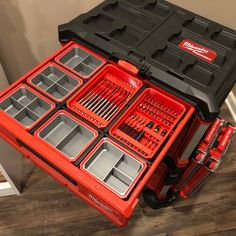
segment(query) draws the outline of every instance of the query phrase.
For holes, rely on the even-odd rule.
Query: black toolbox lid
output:
[[[140,71],[140,75],[143,75],[153,83],[163,87],[195,105],[203,119],[206,121],[214,120],[219,113],[223,103],[232,89],[236,81],[236,32],[226,27],[183,9],[163,0],[106,0],[88,13],[81,15],[70,22],[66,24],[59,26],[59,38],[61,42],[66,42],[70,40],[75,40],[98,52],[107,58],[117,60],[121,59],[130,62],[138,67]]]

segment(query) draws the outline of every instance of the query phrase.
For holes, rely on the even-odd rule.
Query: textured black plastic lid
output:
[[[232,89],[236,81],[236,32],[228,28],[176,6],[166,1],[148,0],[107,0],[89,12],[78,17],[66,24],[59,26],[59,38],[61,42],[66,42],[70,40],[75,40],[85,45],[95,51],[108,58],[116,60],[121,59],[126,60],[136,65],[140,69],[140,74],[153,83],[161,86],[195,105],[203,119],[207,121],[214,120],[217,116],[223,103]]]

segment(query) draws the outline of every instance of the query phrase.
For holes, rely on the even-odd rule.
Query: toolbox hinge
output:
[[[112,53],[112,56],[113,60],[118,61],[118,63],[122,68],[131,73],[136,75],[138,74],[143,77],[149,77],[150,75],[150,67],[148,64],[144,63],[145,59],[145,57],[144,56],[139,54],[136,52],[129,52],[128,54],[116,53]]]

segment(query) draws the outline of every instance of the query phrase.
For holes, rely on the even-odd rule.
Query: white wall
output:
[[[0,28],[1,32],[0,39],[0,60],[10,81],[14,81],[56,50],[59,46],[57,35],[57,26],[70,20],[100,3],[103,0],[0,0]],[[171,2],[182,6],[212,19],[236,29],[236,20],[235,16],[236,2],[235,0],[229,0],[225,1],[219,0],[213,0],[209,1],[203,0],[171,0]]]
[[[14,81],[56,50],[59,46],[57,32],[57,26],[70,20],[82,13],[87,11],[102,1],[103,0],[0,0],[0,62],[2,62],[5,72],[12,83]]]

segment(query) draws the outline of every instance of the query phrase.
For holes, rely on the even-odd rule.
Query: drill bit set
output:
[[[80,91],[78,93],[69,103],[69,107],[89,121],[93,123],[99,128],[103,128],[107,126],[110,122],[122,108],[123,108],[142,85],[140,81],[126,73],[111,65],[105,67],[101,72],[97,74],[97,77],[92,80]]]
[[[137,101],[115,125],[111,131],[111,135],[132,149],[136,151],[142,156],[148,159],[151,159],[165,140],[167,139],[170,133],[179,120],[185,112],[185,107],[180,105],[175,101],[156,91],[152,89],[146,89]]]

